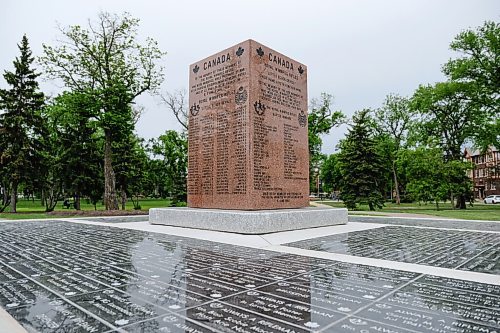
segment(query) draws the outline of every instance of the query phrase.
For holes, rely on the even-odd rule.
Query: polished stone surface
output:
[[[408,226],[414,226],[438,228],[464,229],[466,230],[493,231],[500,232],[500,221],[480,221],[458,220],[423,218],[411,218],[389,217],[374,217],[350,215],[347,219],[351,222],[373,223],[378,224],[403,225]]]
[[[284,245],[318,251],[322,251],[402,262],[456,269],[500,275],[500,233],[494,233],[409,227],[389,226],[344,234],[332,235],[290,243]]]
[[[500,286],[404,271],[243,247],[183,237],[91,224],[50,221],[0,223],[0,306],[31,332],[314,332],[498,332],[500,328]],[[449,244],[467,238],[484,245],[495,240],[468,231],[465,235],[449,233]],[[477,251],[478,244],[470,246],[471,255]],[[358,244],[352,249],[362,249],[366,244]],[[421,237],[433,237],[424,232]]]

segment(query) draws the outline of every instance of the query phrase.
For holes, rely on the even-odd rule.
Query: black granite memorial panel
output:
[[[0,223],[0,305],[26,327],[39,332],[206,332],[402,332],[499,332],[500,285],[486,284],[329,260],[312,258],[154,233],[56,221]],[[386,237],[373,230],[370,234],[339,235],[333,243],[328,237],[310,245],[351,253],[375,254],[381,257],[439,265],[474,265],[485,270],[495,269],[491,262],[497,261],[496,234],[439,230],[438,236],[432,234],[433,229],[418,229],[422,234],[416,234],[414,228],[391,227]],[[397,255],[391,255],[390,250],[402,245]],[[446,245],[439,237],[447,236],[451,232]],[[405,236],[413,241],[401,245]],[[448,252],[444,258],[438,249]]]
[[[56,274],[40,276],[41,277],[34,277],[33,279],[51,290],[65,296],[70,296],[98,291],[106,288],[107,286],[94,280],[88,278],[75,272],[65,272]]]
[[[29,279],[25,278],[0,284],[0,305],[7,309],[33,304],[39,302],[44,302],[55,299],[55,295]]]
[[[419,332],[440,332],[444,333],[451,332],[462,332],[466,333],[473,332],[478,332],[491,333],[498,332],[499,326],[491,326],[489,322],[481,324],[470,320],[471,313],[449,313],[445,316],[442,311],[438,310],[428,311],[418,310],[413,307],[409,308],[383,302],[377,302],[357,314],[358,316],[385,324]]]
[[[441,218],[436,219],[428,218],[405,218],[397,217],[399,218],[376,217],[360,216],[350,215],[347,219],[351,222],[373,223],[378,224],[398,225],[407,226],[416,226],[438,228],[458,229],[482,231],[500,231],[500,223],[493,221],[475,221],[472,223],[468,220],[445,220]]]
[[[1,264],[0,265],[0,283],[16,280],[23,278],[23,277],[24,276],[5,265]]]
[[[183,317],[178,316],[174,314],[170,314],[165,316],[164,316],[123,327],[117,332],[138,333],[203,333],[220,332],[203,325],[202,323],[193,321]]]
[[[378,333],[382,332],[387,333],[415,333],[415,331],[392,326],[393,325],[377,322],[376,322],[353,316],[354,317],[347,318],[343,320],[339,323],[326,329],[325,332],[352,333]]]
[[[8,313],[31,332],[50,333],[58,332],[71,333],[98,333],[108,331],[116,327],[97,319],[88,313],[60,299],[56,299],[46,302],[39,302],[29,305],[12,309],[8,309]]]
[[[290,243],[284,245],[312,250],[321,251],[411,263],[448,268],[455,268],[493,274],[499,274],[500,234],[495,233],[408,227],[389,226],[354,232],[327,236]]]
[[[214,302],[201,306],[192,309],[189,318],[202,323],[214,329],[224,332],[241,332],[245,333],[258,332],[263,332],[276,333],[281,332],[296,333],[309,332],[320,325],[310,320],[310,315],[299,309],[294,316],[293,310],[289,310],[290,314],[286,321],[282,321],[275,317],[269,317],[266,315],[267,308],[262,305],[252,303],[255,311],[249,311],[249,305],[243,308],[232,306],[226,303],[218,302]],[[301,327],[296,324],[302,324],[306,325]],[[287,316],[281,315],[282,318]],[[290,317],[298,319],[290,319]]]
[[[168,312],[168,311],[143,300],[113,289],[106,289],[104,291],[67,297],[68,299],[87,311],[109,323],[118,327],[153,318]]]
[[[247,292],[226,298],[222,302],[241,308],[267,316],[271,318],[290,323],[304,329],[311,329],[318,330],[329,325],[329,324],[346,316],[345,311],[335,311],[300,302],[293,299],[281,297],[259,291],[247,291]]]
[[[128,285],[121,287],[123,291],[133,296],[144,300],[168,310],[169,311],[179,313],[185,313],[187,309],[204,304],[211,301],[212,299],[175,286],[151,280],[144,280],[137,284]]]

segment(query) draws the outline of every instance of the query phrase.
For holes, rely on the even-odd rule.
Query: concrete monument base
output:
[[[257,210],[252,211],[211,209],[206,209],[182,207],[180,208],[154,208],[149,210],[149,223],[180,227],[239,233],[244,234],[261,234],[318,227],[346,224],[348,219],[347,209],[343,208],[319,208],[311,207],[299,209]]]

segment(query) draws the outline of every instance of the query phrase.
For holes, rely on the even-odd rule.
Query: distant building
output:
[[[468,172],[468,175],[472,180],[474,188],[474,197],[478,199],[482,199],[489,195],[494,195],[492,194],[500,195],[500,151],[491,145],[483,155],[479,150],[474,150],[467,148],[465,149],[464,154],[465,158],[473,164],[474,168]]]

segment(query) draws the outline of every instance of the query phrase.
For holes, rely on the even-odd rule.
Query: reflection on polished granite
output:
[[[297,247],[305,249],[395,261],[471,271],[500,275],[500,234],[496,233],[409,227],[388,226],[373,229],[326,236],[285,244],[285,246]]]
[[[436,218],[415,218],[393,217],[382,217],[349,215],[348,220],[350,222],[356,222],[380,224],[426,227],[437,228],[462,229],[466,230],[487,231],[493,231],[500,232],[500,221],[475,221],[454,219]]]
[[[0,224],[0,305],[29,331],[36,332],[265,332],[498,332],[500,328],[500,286],[439,277],[383,268],[274,252],[175,236],[86,224],[51,221],[5,222]],[[484,252],[490,244],[495,244],[495,238],[469,233],[463,237],[455,233],[433,235],[425,233],[411,241],[421,247],[436,245],[440,237],[447,237],[447,245],[463,243],[469,238],[468,257]],[[364,234],[352,245],[344,234],[336,243],[318,242],[327,249],[342,244],[345,253],[373,250],[388,254],[395,239],[386,238],[385,245],[369,241],[375,234]],[[406,258],[420,258],[412,247],[408,244]],[[446,260],[437,262],[446,268]]]

